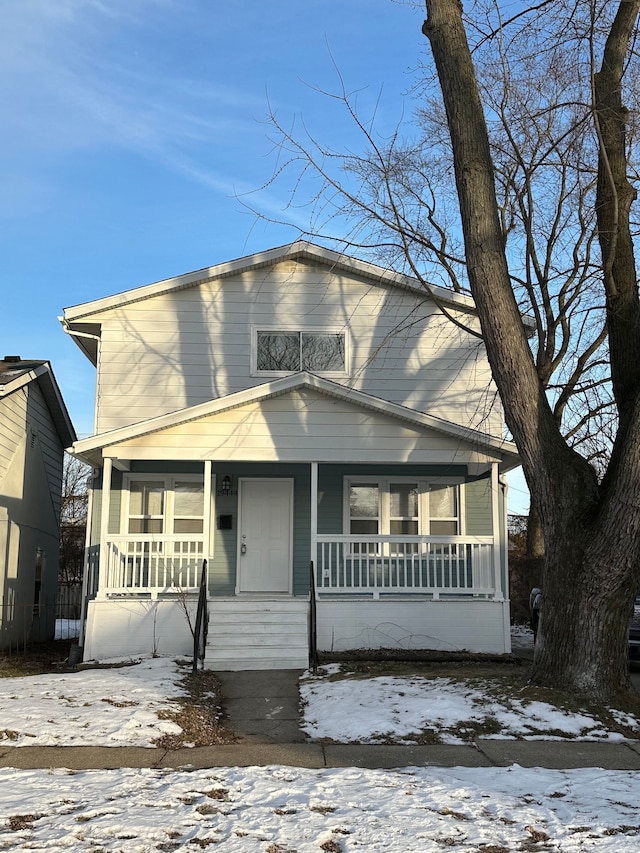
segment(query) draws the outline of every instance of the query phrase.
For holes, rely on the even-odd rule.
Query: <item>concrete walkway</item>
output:
[[[354,766],[387,769],[407,766],[472,767],[506,766],[541,767],[556,769],[571,769],[583,767],[600,767],[605,769],[640,770],[640,742],[600,743],[573,741],[523,741],[480,738],[470,745],[389,745],[329,744],[322,742],[309,742],[299,727],[298,671],[218,672],[222,684],[226,724],[239,737],[236,744],[169,750],[154,748],[118,747],[16,747],[0,744],[0,766],[24,769],[59,767],[74,769],[113,769],[123,767],[193,769],[227,766],[286,765],[316,769]]]

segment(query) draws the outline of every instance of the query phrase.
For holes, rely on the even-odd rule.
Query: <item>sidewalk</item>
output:
[[[299,726],[298,670],[217,673],[222,683],[227,726],[239,736],[236,744],[170,750],[155,748],[119,747],[12,747],[3,743],[0,747],[0,766],[27,769],[62,767],[76,770],[134,768],[202,769],[212,767],[286,765],[315,769],[356,766],[371,769],[388,769],[407,766],[470,767],[511,766],[569,769],[585,767],[624,770],[640,770],[640,742],[609,743],[577,741],[526,741],[480,738],[468,745],[380,745],[309,742]]]

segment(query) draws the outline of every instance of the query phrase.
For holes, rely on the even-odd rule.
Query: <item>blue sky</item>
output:
[[[277,163],[267,119],[269,105],[286,125],[301,122],[342,149],[356,143],[347,124],[317,90],[338,91],[337,69],[365,112],[375,110],[377,131],[390,132],[413,107],[409,91],[426,46],[421,30],[423,7],[408,0],[279,0],[270,4],[252,1],[219,3],[212,0],[4,0],[0,62],[0,106],[3,132],[0,141],[0,284],[4,303],[1,324],[2,353],[50,360],[79,436],[92,433],[95,370],[62,330],[57,318],[65,307],[288,242],[296,237],[296,230],[257,221],[237,199],[242,195],[267,218],[282,219],[288,191],[284,181],[254,193],[270,178]],[[513,480],[513,511],[529,503],[521,481]],[[307,224],[309,215],[298,209],[285,215]]]

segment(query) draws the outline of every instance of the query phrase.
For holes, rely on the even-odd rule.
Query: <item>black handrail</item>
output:
[[[205,656],[208,631],[207,579],[207,562],[206,558],[203,562],[200,585],[194,632],[193,661],[192,671],[194,675],[197,672],[198,660],[204,662]]]
[[[309,631],[309,665],[315,675],[317,671],[318,663],[317,636],[317,616],[316,587],[314,566],[314,562],[310,561],[310,608]]]

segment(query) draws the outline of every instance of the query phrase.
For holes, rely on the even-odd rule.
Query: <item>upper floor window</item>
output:
[[[255,368],[257,372],[282,373],[305,371],[316,373],[344,374],[346,370],[345,332],[272,330],[257,330],[255,340]]]

